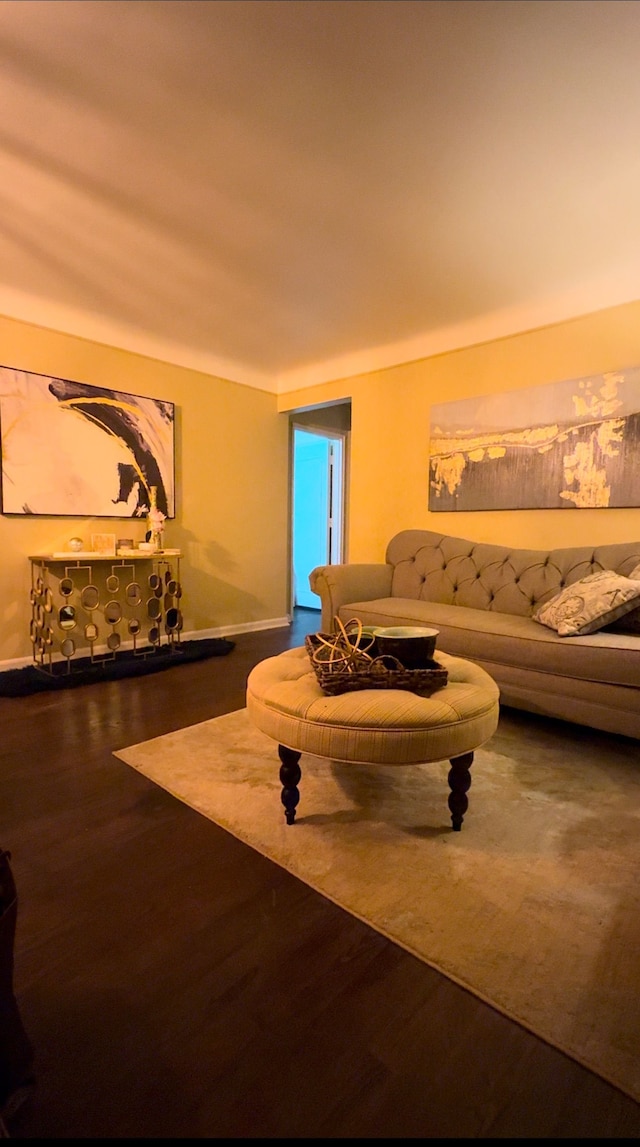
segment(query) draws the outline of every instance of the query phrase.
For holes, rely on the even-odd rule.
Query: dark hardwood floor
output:
[[[302,610],[290,629],[239,635],[231,655],[155,675],[14,700],[1,699],[0,847],[10,850],[19,899],[15,957],[15,986],[25,1027],[34,1045],[36,1084],[27,1101],[7,1123],[12,1138],[637,1138],[640,1133],[639,1105],[360,922],[112,756],[113,750],[243,707],[247,673],[256,662],[289,647],[319,628],[316,614]]]

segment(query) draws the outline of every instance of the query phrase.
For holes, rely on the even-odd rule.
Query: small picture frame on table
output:
[[[92,550],[97,553],[108,556],[116,556],[116,534],[99,533],[91,535]]]

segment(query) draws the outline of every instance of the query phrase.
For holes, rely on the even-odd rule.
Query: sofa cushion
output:
[[[354,601],[341,607],[338,614],[343,622],[357,616],[364,625],[390,626],[404,624],[425,625],[438,629],[435,658],[440,650],[481,663],[486,662],[588,682],[607,683],[639,689],[638,662],[640,650],[640,637],[601,631],[582,637],[559,637],[556,632],[525,617],[440,603],[390,597],[367,601]]]
[[[619,575],[614,570],[604,570],[589,575],[567,586],[533,614],[534,620],[556,631],[561,637],[586,635],[594,632],[617,620],[640,604],[640,581]]]
[[[393,570],[390,594],[395,597],[410,598],[531,617],[540,607],[565,587],[591,574],[610,569],[628,577],[640,559],[640,544],[622,543],[596,547],[570,547],[546,551],[521,549],[472,541],[424,530],[406,530],[396,534],[387,547],[386,560]],[[354,592],[353,600],[385,596],[380,591],[367,594]]]

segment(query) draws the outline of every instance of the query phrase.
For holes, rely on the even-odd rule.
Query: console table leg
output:
[[[450,760],[451,767],[448,776],[449,787],[451,791],[447,801],[451,814],[452,825],[454,831],[460,831],[468,805],[468,800],[466,794],[471,785],[470,769],[474,758],[473,751]]]
[[[279,774],[280,780],[283,786],[281,794],[281,800],[285,810],[285,816],[287,824],[293,824],[295,820],[296,810],[300,797],[297,785],[301,778],[301,770],[299,764],[301,753],[290,749],[282,745],[278,745],[278,751],[281,762]]]

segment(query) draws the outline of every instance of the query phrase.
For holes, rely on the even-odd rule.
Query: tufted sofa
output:
[[[613,570],[627,578],[640,561],[640,542],[538,551],[475,542],[426,530],[404,530],[391,538],[384,563],[317,566],[308,577],[311,590],[320,597],[323,631],[332,631],[335,616],[345,622],[356,616],[365,625],[428,625],[439,629],[437,649],[472,660],[489,672],[499,686],[502,704],[640,740],[640,627],[637,614],[625,627],[624,619],[585,636],[562,636],[533,618],[536,611],[566,586],[601,570]]]

